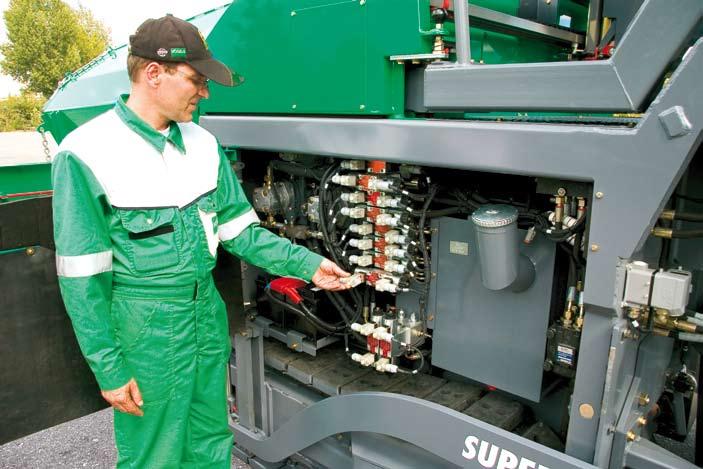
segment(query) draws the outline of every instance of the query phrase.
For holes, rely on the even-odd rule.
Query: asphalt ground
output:
[[[101,411],[55,426],[0,446],[0,468],[5,469],[69,468],[74,469],[83,468],[106,469],[115,467],[117,456],[114,440],[113,425],[113,409],[106,409]],[[247,469],[251,467],[238,459],[233,458],[232,469]]]

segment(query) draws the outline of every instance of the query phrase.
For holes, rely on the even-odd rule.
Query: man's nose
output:
[[[201,88],[200,86],[198,93],[202,98],[202,99],[206,99],[209,98],[209,90],[207,86],[202,86]]]

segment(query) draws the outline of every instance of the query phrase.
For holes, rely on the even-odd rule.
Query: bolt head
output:
[[[592,244],[591,246],[591,250],[592,252],[596,252],[599,251],[600,247],[598,244]]]
[[[27,256],[33,256],[36,252],[35,248],[33,247],[28,247],[25,252]]]
[[[600,192],[596,192],[595,197],[598,199],[602,199],[604,197],[604,193],[599,191]]]
[[[565,188],[560,187],[559,189],[558,187],[557,194],[560,196],[565,196],[567,192]]]
[[[296,11],[291,11],[291,15],[290,13],[291,16],[295,16],[297,15]]]

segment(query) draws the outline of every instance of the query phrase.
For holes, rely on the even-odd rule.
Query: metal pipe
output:
[[[459,0],[454,2],[454,12],[456,36],[456,50],[457,64],[463,65],[467,65],[471,63],[470,37],[469,26],[468,0]]]

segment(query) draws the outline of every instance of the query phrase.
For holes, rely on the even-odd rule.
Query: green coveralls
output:
[[[119,98],[115,108],[80,127],[63,141],[53,162],[54,222],[59,284],[82,351],[103,390],[114,390],[135,377],[143,397],[143,418],[115,411],[115,437],[119,452],[118,467],[154,468],[159,467],[230,468],[232,435],[228,428],[226,394],[226,366],[231,349],[225,306],[211,279],[218,242],[229,252],[276,275],[294,276],[309,280],[323,258],[258,226],[258,220],[216,139],[194,123],[172,123],[167,133],[159,133],[134,114]]]

